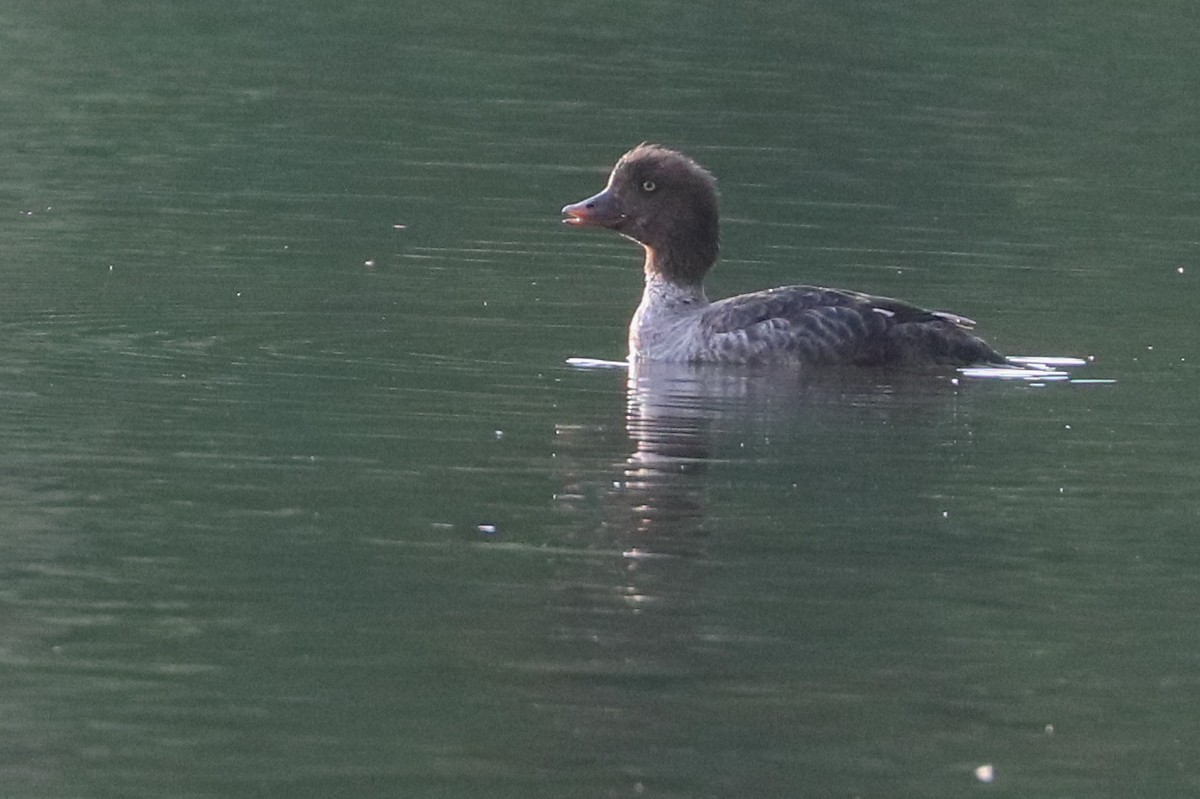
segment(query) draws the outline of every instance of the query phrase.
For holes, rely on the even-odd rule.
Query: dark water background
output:
[[[1185,3],[686,3],[84,2],[6,2],[0,16],[0,795],[17,797],[386,796],[1180,796],[1200,791],[1200,596],[1197,264],[1197,12]],[[622,357],[624,328],[640,289],[637,250],[616,237],[561,228],[557,209],[598,189],[612,160],[642,139],[684,148],[719,175],[725,215],[723,260],[709,287],[714,296],[796,281],[848,286],[969,314],[1002,351],[1094,357],[1079,376],[1117,381],[1047,385],[838,375],[813,379],[735,371],[577,371],[566,356]]]

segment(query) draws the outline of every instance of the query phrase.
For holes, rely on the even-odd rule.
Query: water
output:
[[[1,201],[0,524],[1,793],[13,796],[958,796],[984,790],[1018,796],[1172,796],[1195,792],[1197,524],[1195,263],[1196,59],[1189,8],[1165,2],[962,9],[942,4],[700,5],[663,2],[402,8],[391,4],[12,3],[0,12]],[[638,252],[616,236],[561,228],[557,209],[596,190],[621,151],[646,138],[686,149],[719,175],[725,219],[722,262],[709,285],[714,296],[796,281],[844,285],[967,314],[1003,352],[1092,357],[1075,375],[1101,384],[690,369],[578,370],[566,358],[618,359],[639,288]]]

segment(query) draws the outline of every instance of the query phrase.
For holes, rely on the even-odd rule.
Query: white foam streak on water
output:
[[[574,367],[584,369],[627,369],[629,365],[627,361],[615,361],[600,359],[577,357],[571,357],[566,359],[567,364]]]
[[[972,378],[990,378],[1008,380],[1064,381],[1070,379],[1070,373],[1063,371],[1044,368],[1024,367],[1000,367],[972,367],[962,368],[958,370],[961,375]]]
[[[1116,383],[1113,379],[1073,379],[1067,369],[1088,364],[1087,360],[1073,357],[1059,356],[1010,356],[1006,359],[1012,366],[965,367],[958,370],[964,377],[991,379],[1033,381],[1046,382],[1069,381],[1073,383]]]
[[[1056,366],[1063,367],[1082,366],[1088,364],[1087,360],[1074,357],[1034,356],[1010,356],[1006,359],[1011,363],[1038,367],[1045,367]]]

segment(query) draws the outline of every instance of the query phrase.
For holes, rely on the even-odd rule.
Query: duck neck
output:
[[[653,306],[661,308],[696,308],[708,305],[709,301],[700,282],[687,282],[671,279],[659,273],[647,271],[642,300],[642,306]]]
[[[714,243],[692,241],[688,247],[655,247],[645,246],[644,274],[648,285],[653,281],[664,281],[681,287],[690,287],[703,296],[702,281],[715,264],[718,246]]]
[[[694,332],[701,313],[709,304],[700,282],[686,282],[672,279],[648,267],[641,301],[630,322],[628,342],[630,357],[656,360],[679,361],[688,360],[690,349],[694,343]]]

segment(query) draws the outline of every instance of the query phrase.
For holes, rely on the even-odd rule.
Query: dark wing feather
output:
[[[753,361],[775,359],[783,352],[790,359],[806,363],[839,363],[876,366],[899,365],[962,365],[1005,362],[1002,357],[969,331],[971,320],[949,313],[930,311],[898,300],[853,292],[812,286],[790,286],[734,297],[711,304],[701,320],[710,333],[715,360]]]

